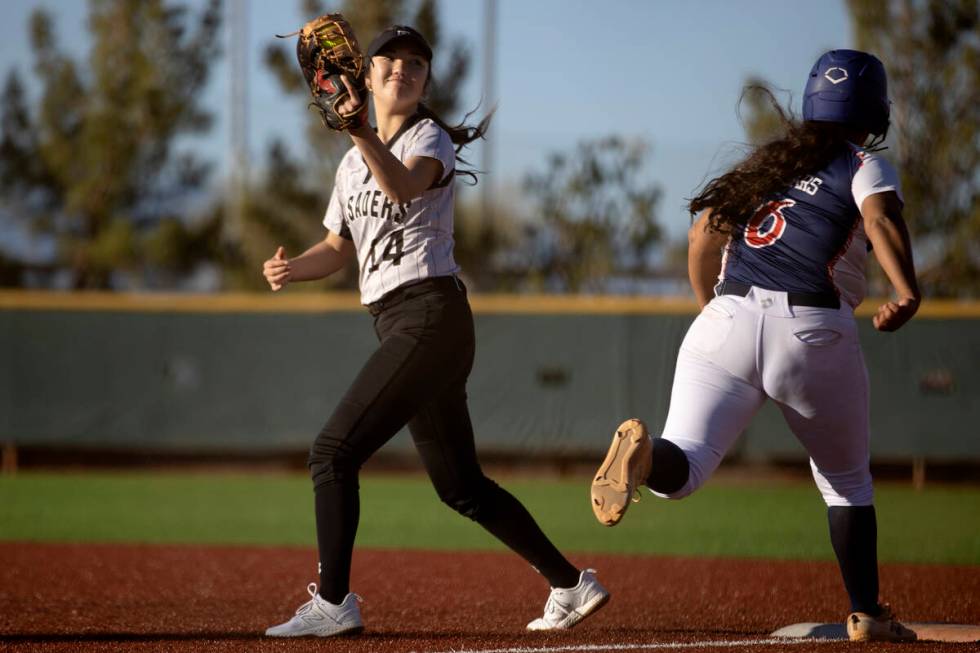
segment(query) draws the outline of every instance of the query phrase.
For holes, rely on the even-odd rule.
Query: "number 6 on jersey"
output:
[[[786,224],[786,219],[782,212],[783,208],[795,205],[795,201],[788,199],[765,203],[746,224],[744,240],[747,245],[754,248],[759,248],[771,246],[782,237]]]

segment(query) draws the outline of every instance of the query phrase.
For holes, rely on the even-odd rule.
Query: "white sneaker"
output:
[[[266,630],[265,635],[271,637],[295,637],[310,636],[325,637],[343,634],[355,634],[364,630],[358,604],[362,599],[357,595],[349,592],[340,605],[334,605],[318,595],[316,584],[310,583],[307,590],[311,596],[311,600],[299,607],[294,615],[289,621]]]
[[[593,568],[581,572],[578,584],[572,588],[552,588],[542,617],[534,620],[527,625],[527,629],[534,631],[569,629],[602,607],[610,598],[609,592],[597,581]]]

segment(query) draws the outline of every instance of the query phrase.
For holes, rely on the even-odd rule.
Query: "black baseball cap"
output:
[[[367,54],[368,59],[374,56],[386,46],[392,42],[399,39],[405,39],[409,40],[419,47],[422,52],[430,62],[432,58],[432,50],[425,38],[416,30],[412,27],[399,25],[392,25],[381,32],[375,37],[368,47]]]

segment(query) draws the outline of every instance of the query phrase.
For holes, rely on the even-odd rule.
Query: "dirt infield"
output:
[[[355,553],[353,589],[365,598],[362,608],[367,630],[361,636],[328,640],[271,640],[259,636],[265,627],[283,621],[307,598],[304,587],[313,577],[316,556],[312,550],[230,547],[0,543],[0,651],[333,651],[409,653],[514,651],[520,653],[669,650],[727,651],[894,650],[896,645],[853,645],[844,642],[780,641],[767,637],[776,628],[799,621],[841,621],[848,607],[833,563],[690,559],[597,555],[573,556],[574,563],[595,568],[614,596],[608,606],[579,628],[564,634],[530,634],[523,631],[525,623],[539,615],[547,595],[546,583],[515,556],[501,553],[440,553],[369,550]],[[980,567],[884,565],[882,595],[911,620],[980,624]],[[976,651],[976,645],[925,643],[911,645],[915,651]]]

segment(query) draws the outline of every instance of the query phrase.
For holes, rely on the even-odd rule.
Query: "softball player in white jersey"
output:
[[[713,473],[730,447],[768,397],[777,403],[792,431],[809,452],[813,476],[827,506],[831,538],[852,607],[846,626],[852,640],[908,641],[915,638],[878,599],[875,514],[870,470],[868,380],[852,312],[865,296],[864,262],[870,244],[899,298],[880,307],[873,321],[877,329],[891,332],[915,314],[919,301],[897,173],[885,160],[858,146],[872,134],[883,138],[888,126],[889,107],[884,68],[872,54],[839,49],[824,54],[813,67],[804,94],[803,123],[785,120],[786,135],[757,149],[727,173],[709,182],[689,207],[700,216],[690,231],[689,270],[691,282],[702,310],[684,338],[678,357],[669,409],[662,437],[650,440],[641,420],[629,420],[619,427],[606,458],[592,482],[592,507],[602,524],[617,524],[639,485],[647,485],[657,496],[678,499],[693,493]]]
[[[430,278],[453,276],[460,270],[453,257],[453,190],[455,151],[448,133],[431,119],[416,114],[403,123],[400,134],[390,141],[390,152],[400,161],[408,161],[418,156],[438,162],[444,176],[417,198],[401,203],[393,202],[379,185],[358,149],[353,147],[343,158],[339,166],[332,195],[323,223],[326,228],[354,242],[360,267],[359,276],[362,303],[369,306],[400,286]]]
[[[367,126],[350,128],[354,145],[341,162],[325,218],[326,238],[295,259],[286,259],[282,247],[263,269],[273,291],[289,282],[322,278],[342,268],[356,253],[362,301],[374,316],[379,345],[334,410],[312,446],[309,462],[315,493],[315,512],[320,563],[319,586],[309,585],[310,598],[289,621],[266,630],[269,637],[328,636],[362,630],[357,596],[349,588],[351,557],[359,517],[358,472],[363,462],[407,424],[421,459],[442,501],[478,523],[539,570],[552,587],[543,616],[527,624],[532,631],[570,628],[603,605],[609,596],[590,570],[579,571],[552,545],[523,505],[483,474],[477,459],[465,388],[475,353],[473,318],[453,255],[453,187],[457,149],[483,135],[488,120],[473,128],[448,126],[419,101],[428,83],[432,50],[423,37],[411,27],[394,26],[379,33],[368,49],[367,89],[372,93],[378,133]],[[341,114],[352,114],[361,100],[345,79],[350,95],[340,107]]]

